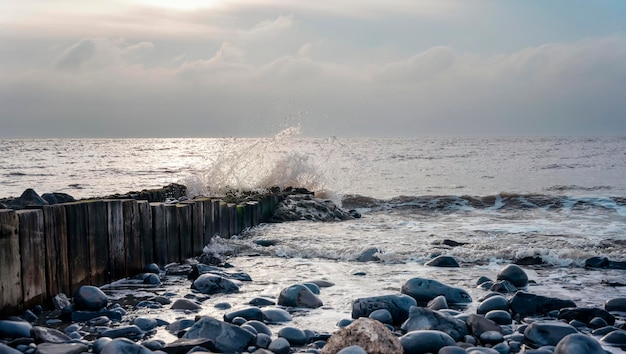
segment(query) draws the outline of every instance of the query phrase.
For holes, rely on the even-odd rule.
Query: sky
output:
[[[93,137],[170,137],[269,136],[289,126],[300,126],[303,136],[351,136],[524,135],[626,135],[626,0],[550,0],[546,1],[470,0],[319,0],[313,1],[261,0],[0,0],[0,138]]]

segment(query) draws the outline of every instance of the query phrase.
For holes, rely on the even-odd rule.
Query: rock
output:
[[[56,343],[54,344],[66,343],[70,341],[70,338],[64,333],[60,331],[53,328],[39,327],[37,326],[32,328],[32,337],[34,338],[36,343],[43,343],[41,342],[50,343]]]
[[[518,258],[514,260],[514,263],[518,265],[539,265],[544,264],[544,263],[543,259],[539,256],[525,256],[527,257]]]
[[[373,262],[380,261],[380,258],[376,255],[380,253],[383,253],[377,248],[369,248],[361,253],[357,259],[358,262]]]
[[[353,216],[338,207],[332,201],[315,198],[308,194],[295,194],[287,196],[279,203],[275,209],[270,222],[279,222],[303,220],[322,221],[337,221],[353,219]]]
[[[249,325],[256,329],[257,333],[262,333],[266,334],[270,336],[272,335],[272,332],[270,328],[264,323],[259,321],[253,320],[245,322],[245,324]]]
[[[505,280],[511,282],[515,287],[520,288],[527,286],[528,282],[528,277],[523,269],[517,265],[513,264],[509,264],[499,271],[497,276],[497,280]]]
[[[145,269],[146,273],[160,274],[161,270],[159,266],[155,263],[151,263],[147,265],[146,265]]]
[[[575,303],[570,300],[565,300],[538,295],[522,291],[518,291],[509,301],[509,307],[513,314],[518,314],[521,316],[544,314],[552,311],[570,307],[576,307]]]
[[[603,326],[610,325],[615,325],[615,317],[613,316],[605,310],[597,308],[562,308],[558,314],[558,318],[567,321],[578,320],[586,324],[587,324],[594,318],[598,317],[603,319],[607,323]]]
[[[454,257],[448,256],[440,255],[429,261],[425,263],[425,266],[442,267],[460,267],[459,263],[458,263]]]
[[[121,321],[122,317],[121,313],[117,311],[110,311],[106,310],[106,311],[100,310],[102,311],[75,311],[71,313],[71,318],[73,322],[85,322],[97,318],[104,316],[114,321]]]
[[[173,334],[177,334],[182,331],[188,328],[189,328],[195,324],[195,321],[191,319],[181,319],[173,322],[166,326],[166,330],[171,333]]]
[[[374,310],[368,317],[371,319],[376,320],[384,324],[393,324],[393,318],[391,314],[388,310],[384,309],[377,309],[379,310]]]
[[[282,328],[278,333],[278,337],[284,338],[292,345],[298,346],[303,345],[307,343],[307,337],[303,330],[298,328],[292,327],[287,326]]]
[[[239,317],[244,318],[246,321],[253,320],[263,321],[264,315],[263,317],[263,313],[260,308],[254,307],[249,307],[242,309],[238,310],[224,314],[224,321],[229,323],[233,321],[234,318]]]
[[[157,320],[156,320],[152,318],[139,317],[134,320],[133,323],[142,330],[142,331],[147,332],[152,330],[158,326]]]
[[[467,351],[464,349],[460,347],[456,346],[446,346],[439,349],[438,354],[467,354]]]
[[[62,310],[69,306],[70,306],[71,303],[66,294],[62,293],[58,293],[60,294],[55,295],[52,300],[54,307],[58,310]]]
[[[88,346],[84,344],[80,343],[66,343],[62,344],[48,343],[42,343],[37,346],[36,354],[79,354],[88,351]]]
[[[198,311],[202,308],[201,305],[194,301],[193,301],[186,299],[178,299],[172,304],[171,309],[178,310],[183,310]]]
[[[22,354],[22,352],[0,342],[0,353],[3,354]]]
[[[492,284],[489,288],[491,291],[500,293],[504,294],[515,293],[518,289],[512,283],[507,280],[500,280]]]
[[[49,205],[49,203],[38,195],[34,190],[29,188],[24,191],[21,196],[9,202],[6,206],[10,209],[18,210],[23,209],[32,209],[41,208],[46,205]]]
[[[277,303],[282,306],[292,307],[311,308],[317,308],[323,306],[323,302],[305,286],[301,284],[295,284],[284,289],[280,292]]]
[[[209,349],[227,353],[231,353],[242,352],[248,345],[255,336],[249,332],[234,325],[220,321],[210,317],[201,317],[185,334],[183,338],[191,339],[198,338],[207,338],[212,340],[214,347]]]
[[[337,354],[368,354],[363,348],[357,345],[353,345],[340,350]]]
[[[196,338],[192,339],[182,338],[178,339],[165,345],[162,349],[165,353],[172,354],[178,354],[189,353],[192,348],[199,347],[205,348],[205,350],[211,350],[210,348],[214,347],[213,341],[208,338]]]
[[[271,336],[264,333],[257,333],[255,340],[255,343],[254,343],[257,347],[267,349],[271,343],[272,339]]]
[[[472,302],[470,295],[463,289],[452,287],[435,280],[420,278],[411,278],[402,285],[401,292],[414,298],[419,303],[425,303],[440,295],[444,295],[448,303],[456,304],[457,303],[468,303]]]
[[[348,326],[337,331],[327,340],[327,344],[321,349],[320,354],[334,354],[345,348],[356,345],[360,346],[363,349],[369,354],[402,353],[403,349],[399,339],[384,325],[377,321],[367,318],[359,318]]]
[[[626,269],[626,262],[612,261],[605,257],[593,257],[585,260],[585,268],[590,268],[613,269],[618,269],[622,270]]]
[[[302,285],[306,286],[312,293],[316,295],[320,295],[321,293],[320,288],[317,284],[313,283],[302,283]]]
[[[215,275],[209,274],[202,274],[193,282],[191,288],[205,294],[230,293],[235,293],[239,292],[239,286],[232,281],[223,277]]]
[[[122,337],[130,339],[139,339],[143,338],[145,334],[138,326],[134,325],[124,326],[106,330],[100,333],[100,337],[108,337],[113,339]]]
[[[157,275],[159,274],[149,273],[145,273],[143,279],[143,284],[156,285],[162,284],[159,276]]]
[[[447,334],[440,331],[430,330],[419,330],[415,331],[411,331],[400,337],[400,342],[403,348],[403,354],[413,354],[436,353],[443,347],[455,345],[455,340]]]
[[[612,298],[614,299],[607,300],[605,304],[605,310],[611,312],[622,312],[626,313],[626,298]]]
[[[565,323],[557,321],[537,321],[528,325],[524,331],[525,340],[535,347],[548,346],[554,346],[567,335],[574,333],[578,333],[574,327]]]
[[[508,311],[500,310],[491,310],[485,314],[485,318],[491,320],[497,324],[500,325],[508,325],[512,323],[512,318],[509,312]]]
[[[143,346],[136,343],[126,338],[117,338],[106,344],[103,348],[100,354],[151,354],[152,351]]]
[[[289,354],[291,350],[291,348],[289,342],[284,338],[277,338],[273,340],[272,340],[267,349],[273,353],[276,354]]]
[[[272,324],[276,324],[280,323],[289,322],[292,320],[292,316],[286,311],[282,309],[278,308],[270,308],[262,310],[262,321]]]
[[[446,299],[444,295],[439,295],[427,303],[427,307],[434,310],[449,309],[448,304]]]
[[[97,287],[88,285],[84,285],[79,288],[76,292],[74,296],[74,303],[78,310],[98,311],[104,308],[108,305],[108,299],[105,293]]]
[[[48,202],[50,206],[51,205],[62,203],[67,203],[76,201],[75,200],[71,195],[64,193],[60,193],[54,192],[56,193],[45,193],[41,195],[41,198]]]
[[[268,299],[257,297],[258,298],[254,298],[247,304],[259,307],[272,306],[276,305],[277,304],[273,301]]]
[[[486,331],[481,334],[479,338],[481,343],[484,344],[494,345],[500,343],[504,340],[504,337],[501,331]]]
[[[509,311],[509,304],[504,296],[491,296],[480,303],[476,311],[477,314],[485,314],[490,311],[495,310],[500,310]]]
[[[490,331],[502,331],[500,326],[493,321],[486,318],[480,315],[474,314],[470,314],[467,319],[466,322],[470,332],[472,334],[476,337],[480,337],[484,333]]]
[[[325,280],[317,279],[319,280],[315,280],[307,281],[307,283],[312,283],[317,285],[321,288],[325,288],[334,286],[335,284],[332,282]]]
[[[626,348],[626,331],[621,329],[619,330],[613,331],[607,334],[600,339],[601,342],[607,345],[619,347],[624,348]]]
[[[31,337],[31,332],[32,326],[29,322],[22,321],[0,320],[0,338],[14,338]]]
[[[402,331],[409,332],[420,330],[435,330],[443,332],[449,335],[456,341],[460,341],[468,332],[466,323],[449,315],[426,308],[413,306],[410,310],[409,317],[401,326]]]
[[[380,309],[388,310],[392,315],[394,324],[401,324],[408,319],[411,306],[417,306],[415,299],[407,295],[384,295],[372,297],[359,298],[352,301],[352,312],[351,317],[355,319],[368,316],[374,311]]]
[[[554,354],[606,354],[599,343],[593,338],[589,336],[583,334],[577,333],[569,334],[559,341],[554,350]]]

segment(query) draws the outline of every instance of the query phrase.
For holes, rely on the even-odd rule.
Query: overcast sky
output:
[[[268,136],[292,124],[300,124],[305,136],[534,135],[626,135],[626,0],[555,0],[551,1],[457,0],[361,0],[357,1],[243,0],[0,0],[0,137],[175,137]]]

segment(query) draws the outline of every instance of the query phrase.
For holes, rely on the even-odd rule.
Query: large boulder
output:
[[[11,201],[7,204],[8,208],[17,210],[22,209],[32,209],[41,208],[46,205],[50,205],[47,201],[39,196],[34,190],[29,188],[24,191],[21,196]]]
[[[469,294],[465,290],[447,285],[435,280],[420,278],[413,278],[408,280],[402,285],[401,292],[414,298],[419,303],[426,303],[431,300],[440,295],[444,296],[449,304],[464,303],[470,303],[472,300]]]
[[[468,334],[468,329],[466,323],[447,314],[432,310],[428,308],[412,306],[410,310],[409,317],[401,326],[402,331],[409,332],[419,330],[435,330],[443,332],[451,336],[456,341],[460,341],[464,336]]]
[[[437,353],[443,347],[455,345],[454,339],[444,332],[433,330],[418,330],[416,331],[411,331],[400,337],[400,342],[402,346],[404,354],[416,354]],[[398,354],[402,352],[394,352]]]
[[[558,314],[558,318],[569,322],[573,320],[577,320],[587,324],[593,319],[598,317],[603,319],[608,325],[615,325],[615,317],[605,310],[598,308],[580,308],[564,308],[560,310]]]
[[[497,280],[504,280],[508,281],[514,285],[515,287],[520,288],[527,286],[528,282],[528,276],[522,268],[517,265],[513,264],[509,264],[500,270],[497,276]]]
[[[566,300],[538,295],[522,291],[518,291],[509,301],[509,307],[513,314],[518,314],[521,316],[544,314],[554,310],[559,310],[563,308],[576,307],[575,303],[570,300]]]
[[[387,327],[378,321],[363,317],[356,320],[350,325],[339,330],[330,337],[320,353],[323,354],[336,354],[342,349],[357,345],[370,354],[402,353],[403,351],[400,341]]]
[[[31,333],[32,325],[25,321],[0,320],[0,338],[15,338],[30,337]]]
[[[401,324],[408,319],[411,306],[417,306],[416,300],[410,296],[401,294],[397,295],[393,295],[386,295],[362,298],[358,298],[352,301],[352,309],[351,318],[356,319],[362,317],[368,317],[373,312],[377,310],[382,309],[389,311],[392,316],[394,324]]]
[[[242,352],[251,342],[255,336],[250,332],[237,326],[208,317],[202,317],[184,334],[183,338],[189,339],[202,338],[210,339],[210,346],[206,349],[226,353],[237,353]]]
[[[566,323],[558,321],[537,321],[528,325],[524,331],[525,341],[533,347],[550,346],[555,346],[566,336],[574,333],[578,333],[574,327]]]
[[[578,333],[574,333],[566,336],[558,342],[554,351],[554,354],[607,354],[601,346],[598,341],[591,337],[583,334]]]
[[[76,292],[74,296],[74,303],[78,310],[94,311],[98,311],[102,309],[108,305],[108,298],[104,292],[97,287],[88,285],[84,285],[79,288]]]
[[[313,308],[317,308],[323,306],[323,302],[306,286],[301,284],[295,284],[284,289],[280,292],[279,297],[277,301],[278,305],[290,307]]]
[[[605,310],[611,312],[622,312],[626,313],[626,300],[625,296],[620,298],[614,298],[606,301],[605,306]]]
[[[193,282],[191,288],[205,294],[228,293],[235,293],[239,292],[239,286],[232,281],[223,277],[211,274],[202,274]]]

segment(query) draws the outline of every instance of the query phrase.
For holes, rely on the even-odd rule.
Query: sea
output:
[[[235,268],[248,272],[254,281],[242,285],[242,293],[212,297],[201,313],[219,317],[225,312],[209,305],[214,302],[227,301],[236,309],[244,307],[255,296],[277,297],[281,289],[293,284],[322,278],[336,284],[321,291],[322,308],[296,313],[292,325],[319,331],[334,331],[338,320],[350,317],[352,299],[398,293],[404,281],[414,277],[434,279],[467,290],[474,300],[461,311],[473,311],[486,291],[475,286],[480,275],[494,279],[505,265],[533,257],[539,264],[521,265],[530,278],[529,292],[572,300],[579,306],[603,308],[605,300],[626,296],[626,270],[584,268],[586,259],[597,256],[626,263],[626,137],[514,137],[304,138],[296,126],[266,138],[52,139],[0,139],[0,197],[18,196],[28,187],[39,193],[62,192],[81,199],[160,187],[173,182],[187,184],[190,195],[218,196],[228,189],[260,190],[275,186],[302,186],[348,209],[356,209],[363,217],[341,222],[300,221],[263,224],[231,237],[215,238],[206,250],[224,253]],[[455,256],[461,268],[436,268],[423,265],[437,255]],[[360,254],[375,247],[379,262],[357,262]],[[274,246],[264,247],[257,244],[258,240],[273,240]],[[177,290],[181,297],[190,292],[187,283]],[[186,314],[157,314],[173,320]],[[165,332],[158,334],[167,341],[176,339]]]

